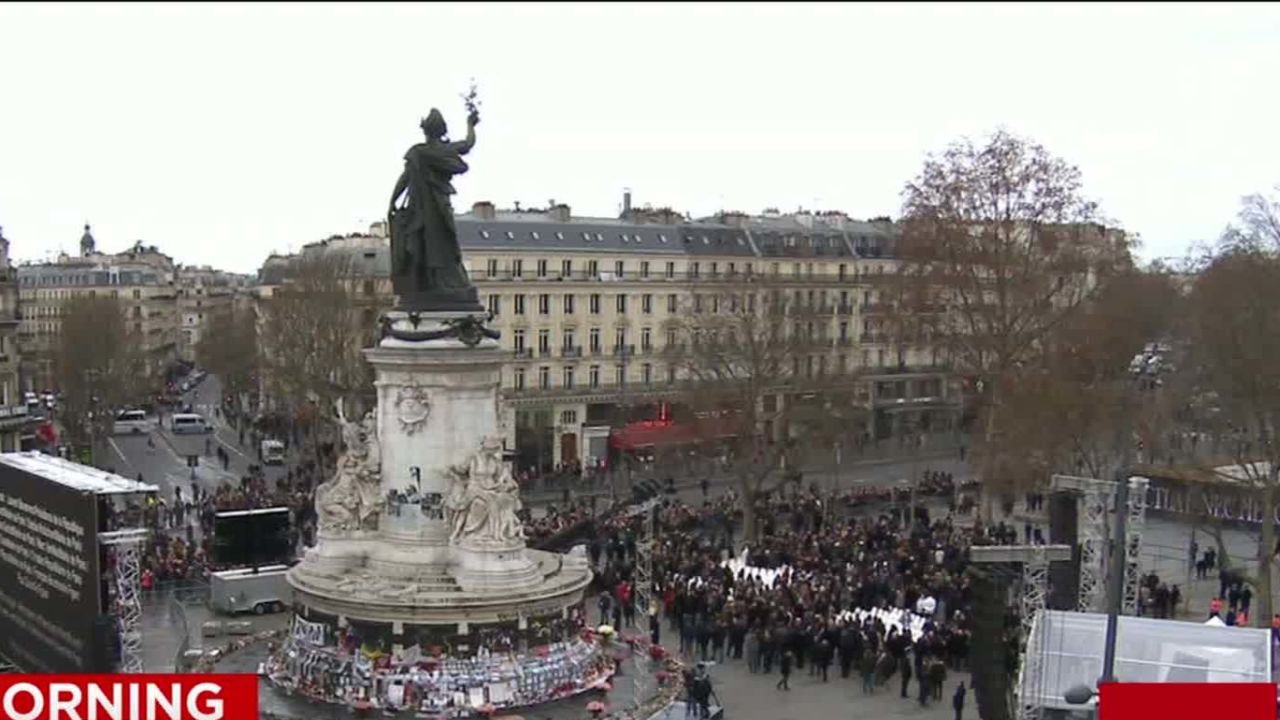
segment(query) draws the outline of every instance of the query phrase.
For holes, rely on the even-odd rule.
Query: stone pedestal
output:
[[[438,635],[473,649],[502,633],[525,635],[552,624],[561,631],[582,619],[580,607],[592,574],[584,559],[527,549],[513,512],[518,505],[518,491],[501,456],[502,440],[507,435],[499,400],[501,353],[496,337],[474,315],[393,312],[383,319],[384,339],[364,353],[374,368],[378,405],[366,427],[376,427],[376,438],[368,438],[369,449],[349,456],[365,462],[340,465],[361,468],[376,464],[379,476],[359,487],[381,491],[376,527],[332,527],[319,533],[317,545],[288,573],[300,618],[334,628],[359,628],[403,654],[416,638]],[[333,481],[336,489],[326,502],[343,502],[345,486]],[[372,492],[364,493],[356,509],[369,508]]]
[[[402,576],[420,565],[448,566],[450,562],[448,513],[445,504],[449,489],[450,469],[465,464],[478,447],[480,439],[498,433],[498,388],[501,360],[494,340],[470,349],[455,340],[414,343],[386,343],[365,353],[375,370],[378,401],[377,422],[381,447],[382,490],[389,500],[378,522],[384,542],[373,559],[374,564],[389,575]],[[422,498],[417,504],[397,504],[394,499],[401,496]]]

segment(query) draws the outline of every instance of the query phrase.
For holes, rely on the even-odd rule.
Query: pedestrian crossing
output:
[[[217,467],[201,466],[196,468],[196,480],[202,487],[213,488],[220,484],[225,483],[236,485],[240,484],[240,477],[234,473],[225,471]],[[166,478],[172,485],[185,487],[190,485],[192,481],[190,472],[184,473],[177,473],[171,472],[166,474]]]

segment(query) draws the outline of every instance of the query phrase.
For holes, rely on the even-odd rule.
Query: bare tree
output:
[[[1243,198],[1239,225],[1229,229],[1226,236],[1227,245],[1245,245],[1280,252],[1280,186],[1276,186],[1274,196],[1255,194]]]
[[[1096,205],[1083,197],[1080,171],[1035,143],[998,130],[983,146],[964,139],[927,161],[919,174],[904,190],[902,234],[898,243],[904,296],[910,305],[928,310],[917,314],[935,319],[923,330],[956,371],[970,378],[978,389],[981,432],[974,454],[987,491],[1012,491],[1015,478],[995,473],[1007,460],[1002,454],[1018,450],[1001,445],[998,407],[1023,369],[1040,364],[1048,336],[1094,294],[1101,277],[1130,264],[1128,238],[1101,225]]]
[[[106,433],[111,412],[138,400],[148,384],[140,339],[128,329],[122,304],[114,297],[76,296],[62,304],[62,322],[55,362],[56,384],[63,395],[62,406],[66,429],[74,442],[83,443]]]
[[[349,264],[344,256],[328,253],[299,256],[287,280],[266,302],[260,337],[262,367],[272,394],[290,408],[296,410],[310,404],[322,409],[322,416],[327,417],[337,401],[361,393],[370,383],[370,371],[361,354],[376,328],[367,328],[359,321],[349,284]]]
[[[1256,589],[1258,623],[1270,623],[1276,539],[1274,520],[1280,499],[1280,436],[1280,368],[1275,359],[1280,356],[1280,256],[1267,235],[1272,225],[1253,226],[1247,204],[1242,227],[1233,230],[1219,255],[1202,271],[1194,284],[1188,316],[1191,368],[1198,390],[1214,399],[1211,417],[1213,435],[1225,438],[1234,463],[1230,471],[1208,469],[1218,479],[1249,490],[1259,503],[1262,515],[1261,538],[1256,554],[1257,574],[1245,578]],[[1223,548],[1219,553],[1225,562],[1228,557]],[[1212,530],[1222,547],[1221,534]]]
[[[1095,477],[1109,477],[1121,461],[1125,444],[1139,439],[1144,447],[1155,448],[1169,426],[1168,400],[1163,389],[1152,382],[1136,383],[1131,361],[1147,344],[1169,336],[1181,299],[1168,275],[1158,270],[1146,271],[1131,270],[1111,276],[1073,317],[1068,318],[1045,338],[1038,362],[1020,367],[998,407],[992,408],[1001,445],[1022,448],[1019,453],[1004,453],[994,471],[996,476],[1046,479],[1053,473],[1065,469]]]
[[[667,322],[676,343],[667,348],[668,358],[681,380],[680,400],[699,414],[712,417],[727,447],[723,462],[741,494],[746,538],[753,539],[757,531],[756,505],[787,480],[782,471],[795,460],[794,445],[787,436],[789,422],[797,411],[791,397],[803,389],[819,387],[837,372],[828,366],[832,346],[824,325],[830,320],[788,293],[782,284],[754,276],[745,276],[718,287],[694,286],[680,312]]]
[[[258,374],[259,358],[256,319],[251,312],[233,310],[213,315],[203,332],[196,348],[196,358],[201,365],[218,376],[225,394],[234,397],[239,407],[243,397],[255,390]]]

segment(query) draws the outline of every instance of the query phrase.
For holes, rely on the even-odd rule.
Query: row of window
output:
[[[827,341],[827,326],[810,322],[806,324],[797,323],[793,332],[794,337]],[[570,352],[581,347],[577,343],[577,329],[566,328],[561,331],[561,352]],[[586,349],[594,354],[603,351],[601,328],[593,327],[588,330]],[[527,342],[528,334],[525,328],[517,328],[512,331],[512,348],[518,355],[529,349]],[[551,352],[551,328],[537,329],[537,351],[544,355]],[[640,329],[640,349],[645,352],[653,350],[654,328],[644,327]],[[628,331],[623,326],[614,329],[614,349],[630,347]],[[838,341],[851,342],[851,324],[847,321],[841,321],[838,325]],[[880,324],[865,320],[863,327],[863,333],[874,337],[881,329]],[[675,346],[678,342],[677,330],[667,329],[665,338],[667,347]]]
[[[85,294],[79,291],[63,290],[50,290],[46,291],[30,291],[20,292],[19,296],[21,300],[42,299],[69,299],[73,297],[79,297]],[[142,293],[140,289],[133,289],[131,295],[132,299],[142,299]],[[120,297],[119,290],[111,290],[109,297],[116,298]],[[96,290],[87,290],[87,297],[96,297]]]
[[[552,295],[544,293],[536,296],[538,314],[547,315],[551,314]],[[491,293],[487,298],[487,310],[495,316],[501,315],[503,311],[501,295]],[[602,296],[598,292],[588,295],[588,312],[593,315],[601,314]],[[512,310],[515,315],[526,315],[526,295],[519,294],[512,297]],[[576,295],[566,294],[561,297],[563,314],[574,314],[576,309]],[[628,295],[619,294],[614,297],[614,305],[617,313],[624,314],[628,311]],[[650,315],[653,311],[653,294],[641,295],[641,312]],[[668,313],[676,313],[678,305],[678,295],[668,294],[666,304]]]
[[[820,308],[828,304],[827,292],[810,290],[806,292],[796,290],[793,297],[794,307]],[[692,297],[694,313],[702,313],[706,307],[713,313],[721,312],[721,294],[705,295],[694,293]],[[551,315],[552,293],[543,293],[535,296],[538,315]],[[487,297],[487,310],[496,317],[503,313],[502,295],[490,293]],[[526,315],[527,296],[522,293],[511,296],[513,315]],[[571,315],[575,313],[577,304],[576,295],[564,293],[561,297],[562,314]],[[851,313],[856,296],[847,291],[841,291],[837,299],[842,312]],[[601,313],[602,293],[592,293],[587,296],[589,314],[596,315]],[[618,314],[628,313],[628,294],[619,293],[612,296],[615,309]],[[654,294],[641,294],[640,299],[640,309],[642,314],[653,314]],[[666,310],[670,315],[678,312],[679,294],[666,294]],[[746,310],[754,312],[756,303],[756,295],[748,293],[744,299]],[[737,295],[729,295],[726,300],[730,312],[737,312],[739,300]],[[871,291],[864,291],[862,301],[864,305],[873,305],[875,296]]]
[[[561,371],[560,387],[564,389],[574,389],[578,380],[576,367],[566,365]],[[526,368],[516,366],[512,375],[512,388],[517,391],[528,389]],[[601,373],[602,369],[600,365],[592,365],[588,367],[586,385],[587,389],[598,389],[601,385]],[[536,379],[538,389],[551,389],[551,366],[540,366],[537,370]],[[640,378],[643,385],[652,385],[655,380],[654,365],[645,362],[641,367]],[[615,365],[613,369],[613,385],[618,386],[625,385],[626,369],[624,365]],[[666,369],[666,379],[668,383],[674,383],[676,378],[676,368],[669,365]]]
[[[798,263],[792,263],[792,277],[815,276],[817,268],[814,263]],[[840,263],[837,270],[837,278],[841,280],[871,273],[861,266],[855,266],[853,275],[849,273],[847,264]],[[509,261],[509,273],[512,278],[524,278],[524,258],[514,258]],[[489,258],[486,262],[486,277],[493,278],[502,275],[498,258]],[[547,259],[537,259],[535,263],[535,277],[546,278],[550,276],[550,265]],[[642,259],[639,263],[638,276],[643,279],[658,276],[652,270],[651,261]],[[601,277],[601,269],[599,260],[586,260],[585,274],[590,277]],[[612,274],[619,278],[626,277],[627,269],[626,260],[614,260]],[[689,262],[687,273],[692,278],[702,277],[704,267],[700,261]],[[563,259],[560,265],[560,277],[569,277],[573,275],[574,267],[572,259]],[[666,260],[662,276],[670,280],[676,278],[676,262]],[[719,277],[723,268],[719,261],[712,261],[707,266],[707,277]],[[723,267],[724,273],[731,276],[737,275],[739,271],[738,262],[729,261]],[[742,273],[749,276],[754,274],[753,262],[745,262],[742,268]],[[771,267],[772,275],[781,275],[781,264],[774,262]],[[884,274],[885,265],[876,265],[876,274]]]
[[[582,231],[579,237],[585,242],[604,242],[605,234],[601,232]],[[706,235],[695,236],[687,233],[683,238],[684,244],[692,244],[700,242],[704,245],[710,245],[713,239]],[[642,244],[646,239],[639,233],[619,233],[618,237],[624,243],[631,243]],[[666,233],[659,233],[655,236],[659,244],[669,244],[670,239]],[[745,236],[736,233],[732,238],[738,246],[746,246]],[[541,240],[542,236],[539,231],[529,231],[529,237],[535,241]],[[557,241],[566,241],[566,234],[561,231],[552,233]],[[508,240],[516,240],[516,232],[508,230],[502,234]],[[488,239],[492,238],[492,233],[486,229],[480,229],[481,238]],[[724,237],[717,236],[715,240],[717,244],[724,244]]]
[[[831,372],[844,374],[850,371],[849,357],[841,353],[832,363],[825,355],[792,358],[792,375],[796,377],[822,377]],[[576,366],[566,365],[561,368],[558,388],[569,390],[576,389],[581,379]],[[529,372],[526,368],[517,366],[511,370],[511,388],[517,391],[529,389]],[[536,389],[546,390],[552,388],[552,366],[543,365],[536,368],[534,379]],[[593,363],[587,368],[585,388],[594,390],[601,387],[603,367]],[[658,381],[658,371],[652,363],[644,363],[640,366],[639,381],[643,386],[650,386]],[[937,379],[921,383],[915,394],[919,396],[928,395],[940,395],[942,391],[941,381]],[[627,378],[627,367],[622,364],[612,365],[612,385],[616,387],[625,386]],[[905,397],[900,385],[891,389],[879,388],[879,397]],[[664,380],[670,384],[677,381],[677,368],[668,364],[663,371]],[[884,350],[878,350],[876,359],[877,367],[884,367],[888,358]],[[862,367],[870,367],[870,352],[864,349],[861,354]]]
[[[567,327],[561,334],[561,350],[570,352],[578,348],[576,330]],[[551,329],[539,329],[537,333],[537,350],[544,354],[551,352]],[[590,352],[597,353],[602,351],[601,336],[601,328],[591,328],[588,332],[587,348]],[[517,329],[512,332],[513,350],[518,354],[523,353],[527,348],[525,329]],[[640,347],[643,352],[653,349],[653,328],[645,327],[640,330]],[[626,328],[615,328],[613,348],[629,347]],[[666,338],[668,346],[676,344],[676,332],[668,329]]]

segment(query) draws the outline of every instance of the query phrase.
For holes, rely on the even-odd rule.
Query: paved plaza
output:
[[[913,680],[908,699],[900,698],[899,678],[871,695],[863,695],[858,678],[840,679],[836,670],[827,684],[809,675],[808,667],[792,675],[790,692],[774,689],[779,675],[762,676],[749,674],[744,661],[732,661],[712,667],[715,690],[729,720],[807,720],[811,718],[954,718],[950,699],[958,682],[969,682],[967,673],[949,673],[942,700],[922,708],[914,698],[916,686]],[[144,660],[149,671],[166,671],[173,667],[185,630],[191,648],[213,647],[227,642],[228,638],[202,638],[201,627],[206,620],[220,619],[196,601],[177,602],[172,591],[147,593],[144,608]],[[1156,572],[1166,583],[1181,585],[1185,599],[1179,617],[1197,622],[1206,616],[1209,601],[1217,591],[1216,577],[1193,583],[1189,561],[1192,532],[1187,524],[1164,518],[1147,519],[1142,556],[1144,570]],[[917,460],[899,461],[872,459],[851,462],[838,473],[810,473],[805,480],[827,488],[897,484],[925,469],[952,472],[958,481],[968,477],[970,468],[953,457],[934,455]],[[124,437],[112,439],[123,471],[141,472],[170,494],[173,484],[187,484],[180,446],[175,452],[172,438],[164,438],[167,448],[148,449],[145,438]],[[323,707],[272,696],[264,699],[264,705],[285,715],[310,719],[352,717],[345,709]],[[594,694],[521,713],[526,720],[575,720],[588,717],[584,707]],[[1230,557],[1250,567],[1257,534],[1235,529],[1224,534]],[[234,432],[221,423],[214,440],[233,451],[231,473],[244,472],[251,461],[248,448],[239,447]],[[266,651],[261,646],[232,657],[221,669],[254,672]],[[607,699],[612,704],[628,705],[633,694],[629,663]],[[285,626],[288,614],[262,617],[245,616],[256,632]],[[1024,522],[1045,528],[1045,516],[1028,514],[1020,503],[1009,521],[1021,532]],[[216,379],[211,377],[192,398],[195,405],[210,404],[217,395]],[[700,503],[703,494],[695,481],[680,489],[682,501]],[[201,483],[210,489],[223,477],[220,473],[201,473]],[[964,717],[977,718],[973,695],[968,693]],[[1213,541],[1201,531],[1195,535],[1202,551]],[[946,513],[941,501],[925,500],[935,514]],[[663,639],[673,646],[670,624],[663,622]],[[548,496],[532,498],[535,508],[556,499]],[[724,486],[713,482],[712,494],[720,492]],[[211,408],[202,408],[211,417]]]

